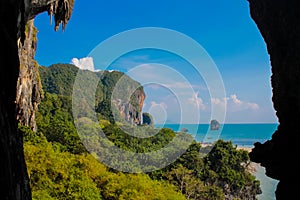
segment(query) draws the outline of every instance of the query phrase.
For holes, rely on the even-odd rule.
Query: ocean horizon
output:
[[[254,148],[254,143],[259,142],[263,143],[268,140],[272,138],[272,135],[276,130],[279,124],[277,123],[247,123],[239,124],[227,123],[225,124],[220,124],[219,130],[210,130],[210,124],[158,124],[153,126],[156,128],[169,128],[176,132],[184,130],[188,133],[193,135],[196,141],[202,143],[212,143],[216,140],[221,139],[225,141],[231,141],[235,145],[239,147]],[[275,192],[278,182],[278,181],[270,178],[265,175],[265,168],[257,164],[256,171],[252,174],[260,181],[262,192],[262,194],[258,195],[258,200],[275,200]]]
[[[210,130],[210,124],[173,124],[155,124],[154,127],[157,128],[169,128],[176,132],[179,132],[183,130],[190,134],[194,137],[197,142],[204,143],[212,143],[218,140],[218,139],[222,139],[226,141],[231,141],[235,145],[243,147],[253,147],[256,142],[264,143],[266,141],[271,139],[273,134],[276,130],[279,124],[277,123],[242,123],[240,124],[236,123],[232,123],[220,124],[220,128],[217,130]]]

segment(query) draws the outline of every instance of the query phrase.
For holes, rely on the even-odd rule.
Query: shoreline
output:
[[[250,153],[254,147],[252,146],[237,145],[236,148],[238,150],[244,150]],[[199,142],[201,146],[201,147],[205,148],[206,147],[213,146],[213,144],[211,143],[205,143]]]
[[[265,167],[261,166],[261,164],[250,161],[247,165],[244,165],[245,169],[254,176],[256,180],[260,181],[260,187],[262,191],[262,193],[257,196],[259,200],[265,200],[276,199],[275,194],[278,182],[277,180],[270,178],[266,175]],[[244,150],[250,153],[254,147],[255,146],[240,145],[236,145],[236,149],[239,150]],[[211,146],[212,148],[213,144],[211,143],[203,143],[199,142],[203,148]]]
[[[249,147],[241,146],[237,146],[236,149],[239,150],[244,150],[250,153],[254,147]]]

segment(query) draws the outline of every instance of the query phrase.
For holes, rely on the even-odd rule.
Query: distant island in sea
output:
[[[216,119],[212,119],[214,120],[211,120],[210,125],[210,130],[219,130],[220,126],[220,124]]]

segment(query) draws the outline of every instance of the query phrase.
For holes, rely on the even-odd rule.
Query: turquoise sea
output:
[[[157,128],[161,128],[164,127],[169,128],[177,132],[182,130],[184,128],[188,130],[188,132],[194,136],[196,141],[204,143],[212,143],[218,139],[222,139],[227,141],[231,140],[234,145],[242,146],[247,147],[253,147],[254,142],[264,142],[270,139],[272,135],[277,128],[278,124],[228,124],[220,125],[220,130],[210,130],[209,124],[165,124],[163,125],[159,124],[154,126]]]
[[[262,143],[270,139],[271,139],[272,135],[277,128],[278,124],[227,124],[221,125],[219,130],[210,130],[209,124],[165,124],[163,125],[159,124],[154,126],[157,128],[161,128],[164,127],[169,128],[177,132],[183,129],[187,129],[188,133],[192,134],[196,141],[203,143],[212,143],[218,139],[222,139],[226,141],[232,141],[233,144],[242,147],[253,147],[255,142],[260,142]],[[254,174],[261,184],[262,194],[258,196],[258,200],[275,200],[275,192],[278,181],[270,178],[265,175],[265,168],[258,166],[257,170]]]

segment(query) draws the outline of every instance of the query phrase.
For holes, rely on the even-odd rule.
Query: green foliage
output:
[[[61,145],[61,148],[72,153],[82,153],[86,151],[85,148],[81,142],[74,124],[71,109],[71,101],[69,97],[53,94],[45,93],[45,97],[40,105],[39,110],[37,114],[37,118],[38,132],[43,133],[46,137],[48,141],[57,143]]]
[[[19,130],[24,136],[24,151],[34,199],[60,199],[64,200],[73,199],[105,199],[109,200],[126,199],[167,199],[183,199],[224,200],[226,196],[243,199],[243,193],[250,191],[253,195],[258,194],[259,188],[259,182],[244,168],[249,162],[249,154],[245,151],[238,150],[231,143],[220,140],[215,143],[212,149],[205,149],[188,134],[183,132],[176,133],[170,129],[165,128],[158,130],[150,126],[133,126],[120,123],[112,113],[115,107],[110,104],[110,99],[113,95],[117,98],[127,95],[129,90],[139,91],[134,95],[139,95],[143,89],[138,83],[118,72],[85,72],[93,74],[93,78],[101,78],[96,93],[96,110],[99,123],[93,122],[84,111],[91,106],[88,102],[81,102],[82,116],[76,119],[76,124],[85,132],[80,138],[76,130],[72,113],[71,95],[76,74],[78,70],[75,66],[58,64],[47,68],[41,67],[40,71],[45,93],[45,97],[39,107],[37,118],[38,132],[34,133],[29,127],[20,126]],[[145,174],[129,174],[118,172],[107,168],[86,151],[83,143],[89,143],[89,150],[96,153],[95,157],[101,158],[107,155],[109,147],[114,144],[124,150],[139,153],[145,153],[160,150],[171,142],[175,143],[166,151],[162,153],[168,155],[173,155],[184,147],[186,143],[190,144],[189,148],[173,163],[164,168]],[[140,163],[134,160],[119,166],[125,169],[135,167],[140,170]],[[119,157],[112,152],[108,152],[113,156],[109,160],[118,167],[119,159],[130,160],[125,157]],[[129,85],[121,84],[120,90],[114,95],[114,88],[120,79]],[[159,157],[152,158],[154,163],[149,168],[162,164]],[[130,96],[130,100],[133,106],[139,106],[137,102],[133,102],[136,97]],[[104,140],[97,134],[103,132],[108,140]],[[204,157],[200,152],[209,152]],[[174,142],[175,137],[180,140]]]
[[[85,174],[84,169],[81,169],[76,166],[78,161],[76,156],[67,152],[62,153],[54,149],[51,144],[46,141],[34,145],[30,144],[25,144],[25,153],[28,171],[34,199],[100,199],[100,192],[93,180]]]
[[[109,172],[105,166],[100,163],[92,156],[88,154],[75,155],[68,152],[62,152],[46,140],[44,136],[38,141],[27,141],[24,146],[26,162],[33,195],[33,199],[60,199],[64,200],[85,199],[89,200],[106,199],[143,199],[147,200],[149,199],[184,200],[184,196],[177,192],[175,187],[167,182],[151,180],[147,175],[139,174],[129,174]],[[32,134],[28,130],[25,137],[30,138],[27,134]]]
[[[122,72],[115,71],[109,72],[110,71],[93,72],[86,70],[84,71],[80,71],[84,74],[84,78],[88,80],[81,81],[80,89],[86,90],[85,92],[89,92],[91,87],[88,83],[92,80],[98,83],[95,96],[95,105],[89,105],[89,102],[94,102],[88,98],[88,102],[82,101],[80,105],[81,111],[83,112],[89,108],[95,109],[101,119],[108,119],[112,123],[114,123],[114,116],[119,122],[123,119],[117,114],[119,113],[114,111],[115,117],[111,111],[116,110],[115,105],[111,103],[115,100],[121,100],[124,102],[129,102],[133,106],[136,111],[140,112],[139,103],[137,100],[136,96],[142,93],[144,93],[143,88],[139,83],[133,80]],[[64,96],[71,99],[73,92],[73,88],[76,77],[79,69],[75,66],[70,64],[55,64],[48,67],[40,67],[40,75],[44,92],[60,95]],[[89,113],[82,113],[82,116],[87,116]],[[87,95],[88,96],[92,96],[95,94]],[[132,93],[134,95],[127,96]]]
[[[170,129],[167,128],[157,129],[147,126],[136,126],[122,125],[119,127],[113,124],[111,124],[104,127],[103,131],[109,140],[122,149],[138,153],[150,152],[162,149],[164,147],[172,141],[176,135],[182,135],[183,138],[190,138],[190,135],[185,134],[181,133],[176,133]],[[180,148],[180,144],[178,144],[178,148]]]
[[[224,195],[227,195],[242,199],[248,198],[243,193],[249,193],[255,196],[255,195],[260,193],[259,181],[255,180],[255,177],[248,172],[244,167],[250,162],[248,152],[242,150],[238,150],[233,146],[231,142],[226,142],[222,140],[218,140],[208,154],[204,157],[199,153],[202,148],[199,143],[193,142],[189,147],[185,153],[172,164],[166,168],[149,173],[149,174],[153,179],[170,181],[179,187],[180,191],[191,199],[224,199]],[[191,187],[194,185],[199,185],[195,188]]]
[[[208,180],[207,182],[214,183],[224,186],[226,183],[231,191],[235,192],[240,191],[247,188],[251,185],[253,191],[257,192],[260,190],[259,185],[254,176],[245,169],[245,165],[249,164],[250,161],[249,156],[247,151],[242,150],[238,150],[233,146],[231,141],[227,142],[220,140],[215,143],[215,145],[209,153],[204,159],[205,164],[206,168],[203,174],[203,179]]]
[[[52,65],[49,67],[40,67],[39,71],[41,79],[44,92],[48,92],[53,94],[57,94],[67,96],[71,96],[73,91],[73,86],[78,70],[79,69],[75,66],[70,64],[54,64],[56,65]]]
[[[98,104],[96,108],[96,112],[99,113],[99,118],[101,119],[105,119],[109,120],[110,123],[115,123],[115,118],[113,114],[110,101],[104,100],[102,101]]]
[[[153,199],[168,200],[181,200],[185,199],[183,195],[181,195],[177,192],[175,192],[176,188],[172,185],[166,182],[162,181],[155,181],[151,180],[148,176],[140,174],[128,174],[118,173],[116,174],[111,174],[106,177],[107,183],[103,185],[103,191],[104,189],[103,195],[104,199],[111,199],[134,200],[138,199],[143,200],[149,200]]]
[[[134,96],[129,96],[129,94],[133,94],[135,91],[139,91],[143,93],[143,87],[137,82],[131,79],[130,77],[123,73],[118,71],[110,71],[112,72],[106,71],[102,71],[100,75],[100,82],[98,86],[98,88],[102,88],[103,92],[104,99],[115,99],[123,99],[129,101],[132,105],[137,106],[137,102],[135,102],[135,98],[132,99],[130,98]]]
[[[225,197],[223,192],[221,188],[214,186],[210,186],[204,185],[204,182],[197,178],[196,177],[193,170],[190,170],[181,165],[176,166],[178,167],[172,169],[171,171],[167,172],[165,176],[175,185],[179,188],[181,192],[185,195],[187,199],[205,199],[210,200],[214,199],[217,200],[221,200]]]

